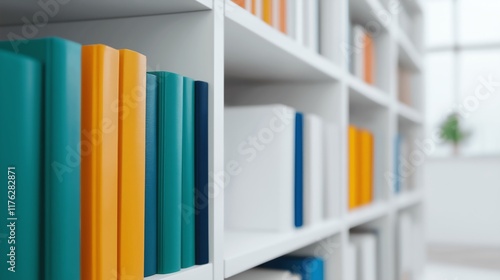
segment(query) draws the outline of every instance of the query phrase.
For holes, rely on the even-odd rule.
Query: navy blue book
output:
[[[294,202],[295,208],[295,227],[302,227],[303,223],[303,132],[304,118],[302,113],[298,112],[296,113],[295,132],[295,184],[294,182],[295,192]]]
[[[157,151],[157,139],[158,135],[157,130],[157,114],[158,110],[157,97],[157,78],[155,75],[147,74],[146,95],[146,147],[145,188],[145,219],[144,276],[147,277],[157,273]]]
[[[287,256],[283,256],[278,258],[261,265],[261,267],[271,269],[285,270],[289,271],[294,274],[300,274],[302,280],[324,280],[324,263],[321,258],[311,257]]]
[[[208,164],[209,160],[208,155],[209,151],[208,140],[208,106],[209,86],[207,82],[197,81],[195,83],[195,208],[196,210],[195,225],[196,234],[195,239],[195,263],[198,265],[207,264],[209,261],[209,208],[208,183],[209,178],[208,173]]]

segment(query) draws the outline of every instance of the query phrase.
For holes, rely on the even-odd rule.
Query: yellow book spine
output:
[[[369,158],[370,162],[369,177],[370,182],[369,183],[369,193],[368,198],[369,202],[373,202],[374,192],[374,164],[375,166],[374,158],[375,144],[374,140],[374,136],[371,132],[369,135]]]
[[[118,157],[119,161],[118,174],[118,271],[119,279],[143,279],[144,273],[144,217],[145,207],[144,203],[145,195],[145,122],[146,100],[146,56],[130,50],[120,50],[119,85],[119,132]]]
[[[349,171],[348,169],[349,177],[349,199],[348,203],[349,209],[353,209],[359,206],[359,170],[359,141],[358,130],[354,125],[350,125],[348,129],[348,139],[349,145],[348,149],[349,155],[348,162],[349,160]]]
[[[262,18],[267,24],[272,25],[273,25],[273,9],[272,11],[273,5],[272,0],[262,0]]]
[[[360,182],[361,180],[360,201],[361,205],[365,205],[371,202],[372,192],[372,176],[371,178],[372,161],[371,163],[372,158],[371,151],[372,153],[371,142],[371,133],[365,130],[361,130],[360,133]]]
[[[118,99],[118,77],[119,51],[103,45],[90,45],[82,47],[82,103],[81,166],[81,279],[91,280],[116,279],[117,271],[117,215],[118,171],[118,113],[116,106]]]

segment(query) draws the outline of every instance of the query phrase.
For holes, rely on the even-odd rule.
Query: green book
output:
[[[92,141],[92,132],[81,132],[81,45],[70,41],[56,38],[39,39],[23,41],[18,43],[9,41],[0,42],[0,49],[11,51],[31,57],[41,62],[43,90],[42,96],[43,114],[42,132],[43,136],[43,185],[41,198],[43,211],[42,228],[42,263],[43,279],[58,280],[80,280],[80,152],[81,134],[91,138],[87,141]],[[40,236],[39,232],[34,232],[31,236]]]
[[[157,215],[158,223],[157,227],[158,231],[157,237],[158,255],[157,262],[159,274],[165,274],[175,272],[181,270],[181,218],[182,196],[182,162],[183,142],[182,131],[183,109],[183,77],[174,73],[166,72],[149,72],[157,77],[158,102],[158,156],[157,160],[158,168],[158,191],[157,195],[158,203],[158,211]]]
[[[41,162],[42,142],[42,84],[41,80],[42,66],[37,60],[10,52],[0,51],[0,76],[2,80],[0,84],[0,127],[4,133],[0,139],[0,184],[1,188],[0,197],[0,261],[0,279],[19,280],[34,279],[41,279],[40,252],[40,239],[38,234],[41,230],[41,211],[42,167]]]
[[[195,210],[194,205],[195,173],[194,148],[195,150],[194,135],[195,124],[194,121],[194,80],[184,76],[183,107],[182,134],[183,143],[182,150],[182,222],[181,226],[182,238],[182,247],[181,264],[182,268],[187,268],[195,265]]]

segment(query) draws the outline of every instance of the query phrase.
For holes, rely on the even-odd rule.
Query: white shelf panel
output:
[[[225,249],[224,253],[225,265],[225,278],[230,277],[280,256],[284,255],[340,232],[341,228],[340,222],[336,221],[326,221],[321,224],[308,227],[285,233],[262,232],[254,231],[233,231],[229,230],[225,232]]]
[[[63,1],[48,1],[58,3],[65,3],[64,5],[60,4],[56,8],[46,9],[53,12],[48,13],[37,3],[47,1],[0,1],[0,11],[9,11],[0,17],[0,26],[16,25],[20,25],[24,24],[21,18],[26,17],[29,21],[33,22],[33,16],[37,13],[42,13],[47,16],[50,22],[59,22],[102,19],[128,17],[152,15],[207,10],[212,8],[212,0],[149,0],[145,1],[129,0],[67,0]]]
[[[388,108],[390,98],[388,94],[377,88],[373,86],[366,83],[360,79],[356,77],[349,73],[347,79],[349,90],[349,102],[356,106],[362,106],[371,107],[375,106]]]
[[[414,71],[419,72],[422,70],[422,58],[421,60],[422,55],[417,51],[414,45],[409,38],[400,27],[399,29],[398,27],[397,36],[399,52],[399,59],[401,64]]]
[[[397,108],[398,115],[401,122],[401,123],[406,124],[421,125],[423,122],[423,117],[421,113],[420,113],[415,109],[407,105],[402,103],[398,103]]]
[[[332,62],[298,43],[291,38],[270,26],[241,7],[227,0],[225,16],[225,79],[235,79],[265,81],[330,81],[339,80],[342,73],[340,68]]]
[[[212,263],[207,265],[197,266],[191,267],[193,268],[184,269],[178,272],[170,274],[162,275],[156,275],[144,278],[146,280],[208,280],[212,279],[213,271]]]
[[[423,196],[421,192],[417,191],[411,191],[411,192],[396,194],[396,203],[397,209],[404,209],[410,207],[419,203],[423,200]]]
[[[387,203],[379,202],[375,202],[375,203],[352,210],[348,213],[347,218],[349,229],[378,219],[383,217],[388,214],[389,208]]]
[[[379,0],[349,0],[349,10],[350,16],[352,21],[356,23],[361,24],[367,28],[371,31],[379,32],[381,29],[388,32],[390,29],[389,25],[390,21],[387,21],[385,16],[388,12]],[[380,14],[373,11],[386,11]],[[378,23],[378,25],[373,25],[374,22]]]

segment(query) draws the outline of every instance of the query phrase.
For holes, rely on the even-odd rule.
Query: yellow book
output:
[[[262,0],[262,19],[268,24],[272,26],[273,24],[273,0]]]
[[[360,181],[359,180],[359,158],[359,134],[358,130],[354,125],[350,125],[348,129],[348,162],[349,171],[348,169],[349,177],[349,204],[348,202],[349,209],[354,209],[360,205],[359,196]]]
[[[81,166],[81,279],[89,280],[116,279],[117,269],[117,205],[118,183],[118,113],[116,109],[116,103],[118,99],[118,79],[119,51],[103,45],[90,45],[82,47],[82,101]]]
[[[146,94],[146,56],[130,50],[120,50],[119,83],[119,132],[118,157],[119,161],[118,170],[118,271],[119,279],[143,279],[144,275],[144,223],[145,207],[144,203],[145,197],[145,128]]]
[[[360,133],[360,197],[360,201],[361,205],[366,205],[372,201],[373,185],[373,171],[372,173],[373,165],[373,154],[373,136],[369,131],[365,130],[361,130]]]

